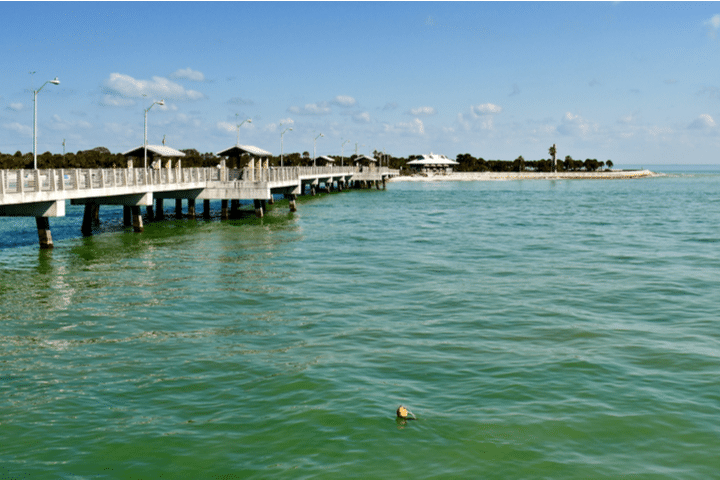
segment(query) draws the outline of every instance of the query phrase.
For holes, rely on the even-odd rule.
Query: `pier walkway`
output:
[[[0,216],[36,217],[40,248],[53,248],[49,218],[64,216],[66,201],[70,200],[72,205],[86,205],[81,232],[89,236],[92,232],[92,223],[98,221],[100,205],[124,205],[124,223],[140,233],[143,229],[141,206],[146,206],[149,218],[162,218],[162,203],[164,199],[176,199],[176,214],[182,209],[182,199],[187,201],[188,216],[195,217],[195,200],[204,200],[205,204],[204,215],[208,216],[210,200],[222,200],[222,218],[228,218],[228,200],[236,210],[240,200],[253,200],[256,214],[262,217],[267,201],[272,202],[275,195],[281,194],[290,200],[290,210],[295,212],[297,195],[304,194],[308,188],[313,195],[322,185],[326,190],[350,188],[384,187],[387,180],[400,172],[385,167],[365,166],[346,166],[342,167],[291,167],[230,169],[226,168],[100,169],[4,170],[0,170]],[[154,202],[159,214],[153,215]]]

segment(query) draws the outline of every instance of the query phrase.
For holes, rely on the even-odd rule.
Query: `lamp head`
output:
[[[57,76],[52,80],[49,82],[56,85],[58,85],[60,84],[60,82]]]
[[[158,105],[163,106],[165,105],[164,99],[162,99],[158,102],[156,102]]]
[[[247,119],[247,123],[252,123],[252,121],[249,117],[249,119]]]

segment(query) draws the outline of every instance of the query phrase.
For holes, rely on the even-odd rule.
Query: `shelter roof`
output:
[[[185,153],[164,145],[147,145],[147,150],[149,154],[157,156],[166,157],[184,157]],[[123,153],[124,156],[140,157],[144,156],[144,148],[142,145]]]
[[[238,157],[244,154],[249,154],[256,157],[269,157],[273,155],[267,151],[254,146],[246,145],[235,145],[219,152],[215,155],[221,156]]]
[[[377,160],[373,157],[369,157],[365,155],[361,155],[354,160],[355,162],[359,162],[365,160],[371,162],[377,162]]]
[[[459,163],[455,161],[451,160],[445,156],[432,153],[428,155],[422,155],[422,158],[407,162],[407,165],[458,165]]]
[[[319,160],[321,160],[329,163],[333,163],[336,161],[332,158],[327,156],[318,156],[320,157],[316,157],[316,161]]]

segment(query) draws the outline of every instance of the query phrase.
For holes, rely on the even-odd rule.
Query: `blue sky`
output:
[[[235,144],[238,120],[253,119],[240,128],[240,142],[280,154],[280,131],[292,127],[284,136],[284,152],[311,151],[317,134],[317,155],[340,155],[343,142],[345,154],[377,150],[400,156],[433,152],[454,157],[461,152],[488,159],[547,158],[549,145],[556,143],[560,157],[612,159],[615,164],[720,164],[720,3],[469,2],[356,2],[222,2],[218,3],[0,2],[0,15],[5,20],[0,35],[0,152],[32,151],[33,90],[57,75],[62,84],[45,86],[38,96],[38,152],[62,152],[83,150],[103,146],[120,153],[143,143],[143,109],[164,98],[166,106],[155,105],[148,113],[148,143],[159,144],[165,135],[168,146],[216,152]]]

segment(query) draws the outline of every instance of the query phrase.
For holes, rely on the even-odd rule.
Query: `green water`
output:
[[[353,191],[301,200],[295,215],[281,204],[262,220],[220,221],[171,220],[147,225],[143,235],[121,230],[120,217],[106,218],[103,234],[80,239],[77,212],[52,220],[56,249],[42,253],[21,235],[34,234],[34,224],[0,218],[0,354],[0,478],[487,478],[581,478],[718,479],[720,434],[720,174],[703,172],[627,181],[553,181],[390,183],[386,191]],[[394,410],[404,403],[419,420],[399,423]]]

